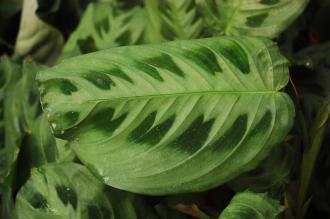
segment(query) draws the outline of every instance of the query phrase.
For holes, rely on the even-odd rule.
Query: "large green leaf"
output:
[[[146,27],[145,12],[141,7],[135,7],[128,11],[119,10],[110,5],[105,3],[91,3],[88,7],[83,15],[78,27],[70,36],[70,37],[64,48],[64,57],[72,56],[95,51],[124,45],[137,44],[143,42],[145,27]]]
[[[145,0],[146,9],[148,17],[150,24],[151,33],[150,42],[156,42],[169,40],[182,39],[192,39],[200,37],[202,34],[203,26],[203,22],[201,17],[197,9],[196,2],[195,0],[184,0],[180,1],[174,0]]]
[[[284,209],[277,201],[272,199],[265,194],[261,193],[254,193],[248,191],[236,194],[232,200],[227,208],[223,211],[219,217],[219,219],[274,219],[278,218],[279,215]]]
[[[254,36],[275,37],[287,27],[301,14],[308,2],[308,0],[229,0],[197,0],[204,15],[205,21],[212,33],[234,35],[249,35]]]
[[[142,218],[149,219],[156,218],[152,209],[145,205],[141,199],[131,194],[108,187],[99,182],[85,167],[74,163],[61,163],[57,164],[49,164],[32,171],[31,177],[19,192],[16,198],[16,210],[18,215],[18,219],[71,219],[119,219],[126,218],[133,219]]]
[[[223,37],[186,41],[178,41],[160,44],[116,48],[66,60],[55,67],[36,75],[40,85],[41,97],[44,110],[48,113],[55,135],[68,140],[81,161],[103,178],[104,182],[115,187],[136,192],[152,194],[163,194],[205,190],[220,185],[253,168],[267,155],[274,145],[280,142],[290,129],[294,115],[294,110],[289,97],[284,93],[277,91],[287,84],[288,76],[287,61],[279,52],[275,44],[267,39],[242,37],[236,38]]]

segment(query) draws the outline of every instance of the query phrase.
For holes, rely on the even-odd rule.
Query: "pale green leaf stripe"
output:
[[[229,205],[225,208],[219,217],[219,219],[253,219],[277,219],[279,215],[284,209],[276,200],[272,199],[263,193],[255,193],[246,191],[241,193],[237,193],[231,201]]]
[[[89,168],[102,177],[106,184],[126,190],[151,194],[163,194],[203,190],[217,186],[230,180],[242,173],[255,167],[275,145],[281,141],[291,127],[294,111],[291,101],[286,94],[277,91],[287,84],[288,76],[287,62],[273,42],[265,39],[243,37],[237,38],[222,37],[187,41],[180,41],[151,45],[123,47],[99,52],[66,60],[60,64],[39,74],[37,78],[40,84],[41,98],[44,109],[47,113],[55,134],[59,137],[69,140],[77,155]]]

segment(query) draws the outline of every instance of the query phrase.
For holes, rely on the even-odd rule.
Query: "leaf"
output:
[[[43,63],[50,64],[54,64],[59,55],[62,49],[64,42],[63,36],[61,34],[58,30],[39,19],[36,13],[38,6],[37,0],[24,0],[23,3],[23,10],[22,10],[20,26],[15,46],[15,52],[17,57],[22,57],[30,55],[36,60]]]
[[[150,37],[150,42],[157,42],[169,40],[182,39],[192,39],[200,37],[202,34],[203,26],[203,22],[200,14],[197,9],[196,0],[184,0],[180,1],[174,0],[146,0],[145,5],[149,20],[151,25],[152,31],[152,37]]]
[[[291,145],[283,143],[276,147],[265,160],[262,161],[260,165],[253,170],[242,175],[230,182],[230,186],[236,191],[243,191],[247,189],[256,192],[265,192],[274,191],[278,193],[278,190],[282,192],[286,185],[289,181],[289,178],[296,163],[296,155]]]
[[[12,92],[15,88],[15,83],[19,78],[21,74],[21,67],[13,62],[7,57],[3,57],[0,64],[0,72],[1,76],[0,83],[0,100],[1,106],[0,110],[1,114],[0,122],[1,120],[0,151],[0,184],[3,183],[4,179],[9,175],[12,165],[16,159],[18,147],[17,143],[21,141],[22,135],[18,113],[20,109],[16,107],[18,103],[17,104],[17,100],[10,98]]]
[[[178,41],[160,44],[116,48],[66,60],[55,67],[38,74],[37,79],[39,83],[43,108],[50,115],[49,120],[56,136],[70,141],[71,146],[81,161],[104,180],[106,184],[125,190],[149,194],[165,194],[202,191],[218,186],[253,168],[269,153],[273,146],[281,141],[290,129],[294,115],[294,109],[291,101],[286,94],[277,91],[287,84],[288,76],[287,61],[279,52],[275,44],[265,39],[243,37],[237,38],[222,37],[187,41]]]
[[[278,202],[272,199],[263,193],[254,193],[248,191],[239,193],[236,194],[228,206],[221,214],[218,219],[238,219],[236,218],[245,219],[251,219],[249,218],[258,219],[276,219],[279,215],[284,209]]]
[[[138,6],[128,11],[124,11],[114,8],[110,4],[100,3],[92,3],[87,8],[76,30],[71,34],[69,39],[65,46],[63,57],[68,57],[114,47],[140,43],[143,38],[146,23],[144,10]]]
[[[150,219],[154,218],[154,212],[148,207],[137,197],[131,194],[110,188],[105,186],[100,182],[83,166],[73,163],[60,163],[58,164],[49,164],[32,171],[31,177],[26,184],[22,187],[17,196],[16,201],[16,210],[18,215],[18,219],[37,219],[54,218],[87,219],[104,218],[102,219],[115,218],[128,218],[132,219],[143,218]]]
[[[170,207],[163,204],[159,204],[155,206],[155,208],[160,218],[161,219],[187,219],[192,218],[187,215],[185,215],[181,213],[175,209]]]
[[[303,11],[309,1],[307,0],[230,0],[232,1],[224,0],[197,0],[203,14],[206,23],[209,28],[211,33],[220,34],[233,35],[238,36],[242,35],[259,36],[274,38],[290,25]]]

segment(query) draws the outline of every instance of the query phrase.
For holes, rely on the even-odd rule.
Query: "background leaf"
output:
[[[303,11],[309,0],[229,0],[197,0],[199,4],[205,20],[212,33],[219,34],[234,35],[238,36],[242,35],[259,36],[274,38],[292,23]]]

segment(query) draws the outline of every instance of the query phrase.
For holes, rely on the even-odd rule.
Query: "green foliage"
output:
[[[241,173],[254,168],[260,160],[266,156],[276,143],[280,142],[291,127],[294,110],[290,99],[283,93],[277,91],[287,84],[288,76],[287,61],[279,53],[274,43],[268,40],[251,38],[224,38],[218,38],[119,48],[66,60],[58,65],[39,74],[37,78],[40,85],[41,99],[56,136],[69,141],[80,160],[102,177],[105,183],[126,190],[150,194],[164,194],[205,190],[224,183]],[[247,109],[243,107],[254,102],[254,106]],[[240,163],[235,161],[240,156]]]
[[[0,0],[0,218],[8,219],[35,218],[115,218],[122,219],[158,218],[189,219],[265,218],[291,219],[328,218],[330,214],[329,202],[330,178],[326,173],[330,171],[329,140],[330,71],[329,58],[329,14],[330,4],[328,0],[63,0],[44,1],[39,0]],[[129,192],[153,195],[145,196]]]
[[[272,199],[265,194],[261,193],[254,193],[248,191],[240,193],[237,193],[231,201],[227,208],[226,207],[219,217],[219,219],[248,219],[252,218],[257,219],[277,219],[279,215],[284,209],[277,201]]]

